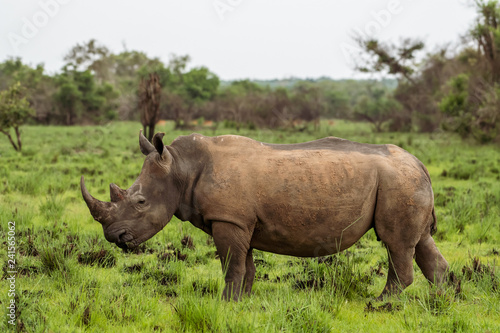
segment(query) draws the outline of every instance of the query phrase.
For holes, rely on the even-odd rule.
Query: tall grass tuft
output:
[[[182,332],[218,332],[223,331],[225,321],[221,313],[223,304],[219,302],[214,302],[214,299],[200,298],[194,294],[186,297],[179,298],[174,306],[173,306],[181,325]]]
[[[69,272],[69,266],[64,257],[63,253],[60,249],[46,246],[40,250],[40,258],[42,265],[43,270],[50,275],[55,272],[59,272],[65,274]]]
[[[355,297],[366,297],[369,295],[368,290],[368,286],[372,281],[371,275],[361,273],[358,266],[355,252],[346,251],[326,257],[321,257],[317,259],[307,259],[303,260],[303,277],[295,280],[294,289],[318,289],[327,288],[330,294],[346,299],[351,299]]]
[[[59,221],[63,214],[66,206],[66,202],[58,196],[53,195],[51,196],[47,196],[45,201],[39,207],[40,213],[49,221]]]
[[[455,289],[443,286],[432,286],[432,288],[423,290],[420,295],[418,299],[418,304],[427,312],[435,316],[444,315],[449,314],[454,306],[455,302]]]

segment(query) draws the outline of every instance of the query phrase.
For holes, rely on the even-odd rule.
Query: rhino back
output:
[[[327,150],[339,152],[355,152],[368,155],[381,155],[386,156],[390,154],[387,145],[365,144],[359,143],[336,137],[328,137],[308,142],[292,144],[264,144],[274,150],[285,150],[289,151],[300,150]]]

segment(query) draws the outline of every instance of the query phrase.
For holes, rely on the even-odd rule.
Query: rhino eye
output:
[[[138,204],[142,205],[146,203],[146,201],[144,200],[140,200],[139,199]]]

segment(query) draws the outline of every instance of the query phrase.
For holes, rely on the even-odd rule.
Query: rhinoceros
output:
[[[229,135],[209,137],[198,134],[177,137],[168,147],[162,143],[164,133],[156,133],[151,144],[140,131],[139,138],[140,148],[146,158],[139,176],[130,188],[124,190],[110,183],[111,202],[100,201],[91,196],[81,178],[82,195],[94,219],[101,223],[106,239],[124,249],[136,247],[156,234],[175,216],[182,221],[187,221],[212,236],[223,268],[227,267],[223,298],[237,300],[245,293],[250,294],[255,274],[252,249],[300,257],[315,257],[333,254],[350,247],[372,228],[387,249],[389,265],[386,285],[379,297],[398,293],[413,282],[413,257],[427,279],[432,283],[442,283],[448,269],[448,263],[439,251],[432,237],[436,229],[433,192],[428,171],[418,159],[406,151],[394,145],[363,144],[333,137],[298,144],[268,144],[241,136]]]

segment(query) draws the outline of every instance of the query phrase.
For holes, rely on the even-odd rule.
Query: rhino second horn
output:
[[[111,202],[118,202],[124,199],[126,195],[126,191],[119,188],[116,184],[112,183],[110,185],[110,194]]]
[[[105,218],[109,215],[111,207],[111,203],[101,201],[93,197],[88,191],[85,185],[84,181],[84,177],[82,175],[80,183],[82,195],[89,209],[91,214],[95,220],[101,223],[105,223]]]

